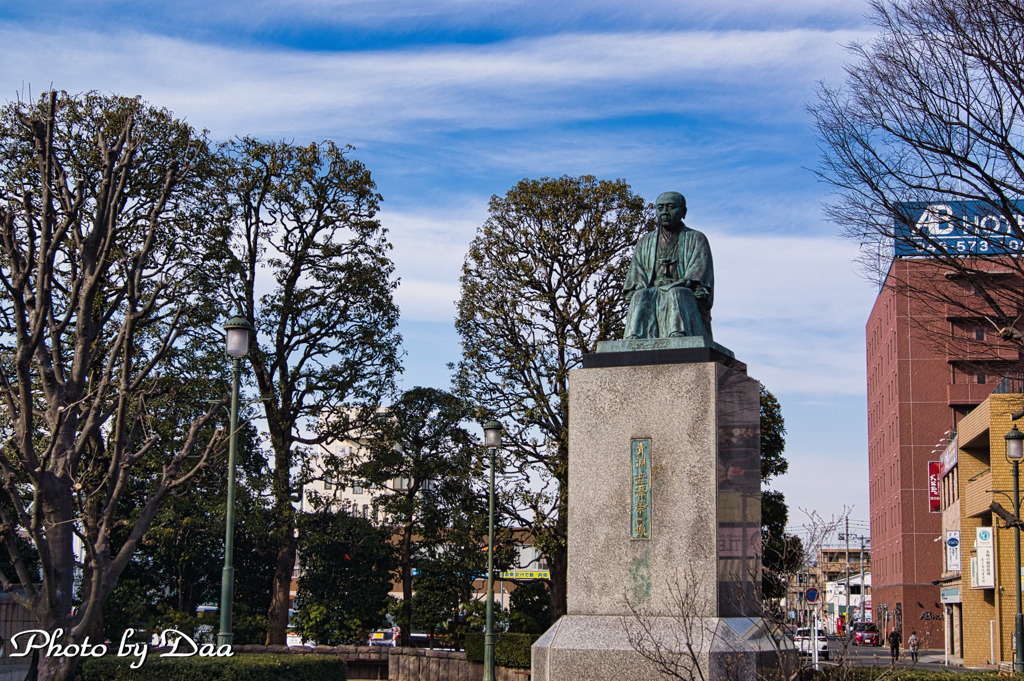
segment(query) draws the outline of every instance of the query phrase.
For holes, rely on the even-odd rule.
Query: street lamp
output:
[[[494,578],[493,571],[494,536],[495,500],[495,458],[496,450],[501,447],[502,431],[502,424],[496,420],[492,419],[483,425],[485,435],[484,440],[490,455],[490,469],[488,494],[489,502],[489,522],[487,571],[486,616],[483,681],[494,681],[494,646],[493,613]]]
[[[234,505],[238,410],[241,360],[248,355],[249,338],[253,328],[250,322],[244,317],[236,315],[227,320],[223,327],[226,335],[225,353],[232,359],[232,387],[230,419],[225,545],[220,608],[220,630],[218,634],[218,646],[231,645],[233,637],[231,629],[233,594],[233,575]]]
[[[1015,674],[1024,673],[1024,615],[1022,615],[1022,597],[1020,568],[1021,564],[1021,531],[1019,525],[1015,529],[1015,559],[1014,578],[1016,599],[1015,632],[1016,643],[1014,661],[1014,668]],[[1024,457],[1024,435],[1014,423],[1012,430],[1005,435],[1006,448],[1005,457],[1012,463],[1013,485],[1013,497],[1014,513],[1019,519],[1020,515],[1019,471],[1020,460]]]

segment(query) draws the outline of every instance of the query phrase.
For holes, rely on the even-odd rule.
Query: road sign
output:
[[[812,603],[818,600],[819,593],[816,588],[808,588],[805,593],[805,597],[807,601]]]
[[[500,572],[500,579],[524,580],[533,579],[550,579],[550,571],[546,570],[515,570],[513,571]]]

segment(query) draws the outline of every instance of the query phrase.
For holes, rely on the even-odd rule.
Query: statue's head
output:
[[[660,226],[675,230],[680,228],[687,212],[685,199],[681,193],[672,191],[663,193],[658,196],[655,204],[658,220]]]

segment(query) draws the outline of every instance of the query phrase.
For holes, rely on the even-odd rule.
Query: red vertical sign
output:
[[[941,501],[940,488],[942,469],[941,461],[930,461],[928,464],[928,481],[929,511],[933,513],[941,512]]]

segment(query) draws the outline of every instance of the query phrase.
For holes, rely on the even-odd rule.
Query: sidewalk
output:
[[[23,681],[29,669],[29,665],[9,665],[5,664],[0,666],[0,681]]]

